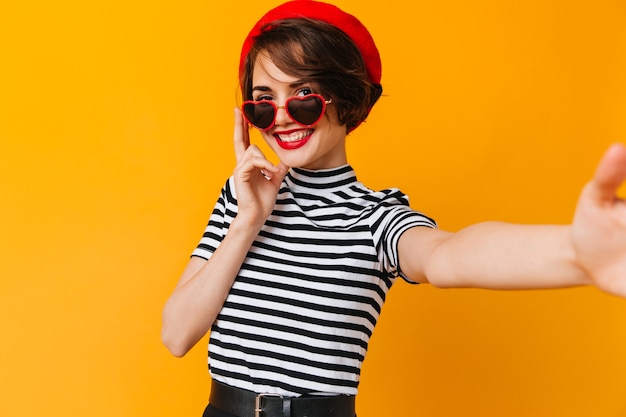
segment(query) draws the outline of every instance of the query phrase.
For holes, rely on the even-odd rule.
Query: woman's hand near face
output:
[[[238,215],[231,224],[228,233],[208,261],[198,257],[192,257],[179,280],[176,288],[166,303],[163,312],[162,337],[164,343],[175,356],[183,356],[207,333],[219,313],[252,243],[257,236],[260,229],[273,209],[279,188],[288,168],[281,162],[276,168],[266,159],[258,147],[250,144],[247,124],[238,108],[235,112],[234,144],[237,161],[234,176],[238,205]]]
[[[281,162],[276,167],[271,163],[257,146],[250,144],[248,125],[240,110],[235,108],[234,145],[235,154],[237,163],[234,172],[234,177],[238,209],[237,221],[247,221],[252,226],[260,228],[271,213],[275,205],[276,197],[282,182],[289,168]]]

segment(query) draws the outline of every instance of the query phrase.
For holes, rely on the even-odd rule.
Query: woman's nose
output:
[[[285,125],[293,122],[292,121],[292,120],[288,113],[285,105],[281,106],[277,106],[277,110],[275,124],[278,125]]]

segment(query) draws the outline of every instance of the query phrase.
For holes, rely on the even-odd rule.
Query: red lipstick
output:
[[[288,150],[292,150],[297,149],[305,145],[309,140],[311,138],[314,131],[313,129],[297,129],[288,131],[274,132],[273,136],[274,136],[279,146],[283,149]]]

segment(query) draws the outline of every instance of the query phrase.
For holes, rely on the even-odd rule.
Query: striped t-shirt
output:
[[[397,247],[400,235],[409,228],[417,226],[437,227],[433,220],[409,208],[407,197],[396,188],[374,192],[358,181],[351,166],[346,165],[335,169],[315,171],[292,168],[285,178],[278,194],[275,208],[252,245],[210,334],[209,351],[209,369],[213,378],[229,385],[253,391],[295,396],[309,393],[356,394],[362,362],[388,290],[400,274]],[[229,178],[223,189],[200,242],[193,255],[208,259],[221,242],[238,210],[233,179]]]

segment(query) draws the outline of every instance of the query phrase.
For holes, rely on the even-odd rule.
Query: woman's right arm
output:
[[[235,112],[234,145],[237,164],[233,174],[237,201],[237,214],[230,225],[226,235],[208,261],[197,257],[191,258],[171,296],[167,301],[163,310],[162,327],[162,341],[174,356],[180,357],[186,354],[209,330],[223,306],[230,289],[253,242],[274,207],[277,194],[288,169],[284,164],[280,163],[276,166],[267,160],[259,148],[250,144],[247,123],[237,108]]]
[[[174,291],[167,301],[163,310],[162,327],[162,341],[168,349],[174,356],[182,357],[207,333],[220,311],[235,278],[257,233],[249,224],[244,224],[235,217],[226,236],[209,260],[198,257],[191,257]]]

